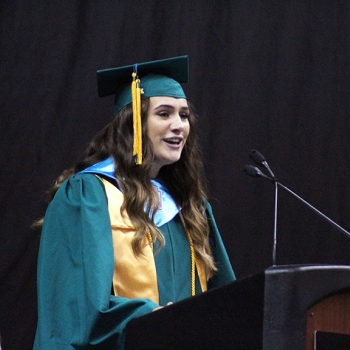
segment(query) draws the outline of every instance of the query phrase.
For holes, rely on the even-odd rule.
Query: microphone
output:
[[[260,169],[252,165],[248,164],[246,164],[244,168],[244,172],[248,175],[254,177],[263,177],[267,179],[272,180],[272,178],[271,178],[262,172],[261,171]]]
[[[252,149],[249,154],[249,157],[259,165],[263,165],[263,162],[267,163],[266,162],[266,160],[264,156],[258,151],[254,149]]]
[[[277,233],[277,187],[280,186],[289,193],[299,200],[318,215],[338,230],[350,238],[350,233],[343,228],[328,217],[305,200],[291,190],[287,187],[280,183],[275,176],[267,163],[265,157],[258,151],[253,149],[249,154],[250,158],[258,164],[262,166],[267,169],[271,177],[267,176],[267,175],[260,171],[260,169],[254,166],[249,164],[244,167],[244,172],[248,175],[254,177],[260,177],[267,178],[275,184],[275,214],[274,237],[273,261],[275,267],[276,259]]]
[[[258,151],[254,149],[253,148],[250,152],[249,156],[253,161],[259,165],[263,166],[266,170],[267,169],[273,180],[277,181],[277,179],[269,166],[264,156]]]

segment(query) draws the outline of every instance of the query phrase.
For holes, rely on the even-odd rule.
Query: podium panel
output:
[[[350,289],[350,266],[298,265],[272,267],[262,272],[209,291],[166,307],[157,311],[133,320],[129,323],[126,332],[126,349],[194,349],[285,350],[305,350],[307,330],[308,310],[322,300],[328,296]]]
[[[307,315],[306,346],[306,350],[321,349],[325,343],[333,343],[333,349],[340,350],[342,346],[349,350],[350,348],[350,289],[328,296],[309,308]],[[336,347],[335,344],[339,344]],[[319,345],[315,347],[318,343]]]

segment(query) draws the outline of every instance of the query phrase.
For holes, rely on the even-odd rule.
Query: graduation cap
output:
[[[142,164],[142,137],[141,114],[141,94],[146,97],[163,96],[178,98],[186,98],[185,94],[180,84],[189,81],[189,69],[188,56],[177,57],[135,64],[126,66],[101,70],[97,71],[98,93],[99,97],[104,97],[110,95],[115,94],[115,102],[114,111],[115,115],[125,106],[132,103],[133,109],[134,137],[134,153],[137,164]]]

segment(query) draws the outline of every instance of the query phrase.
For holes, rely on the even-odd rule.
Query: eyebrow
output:
[[[172,105],[164,104],[160,105],[159,105],[154,108],[154,110],[157,110],[163,108],[174,109],[176,108]],[[181,109],[179,110],[184,110],[189,111],[189,107],[188,106],[184,106],[179,108]]]

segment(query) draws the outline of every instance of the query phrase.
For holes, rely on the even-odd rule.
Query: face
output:
[[[151,97],[149,103],[147,115],[147,133],[152,145],[154,156],[154,160],[152,164],[151,175],[152,178],[156,177],[159,171],[162,166],[171,164],[179,160],[190,130],[189,117],[189,108],[186,99],[178,99],[170,97]]]

